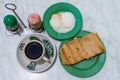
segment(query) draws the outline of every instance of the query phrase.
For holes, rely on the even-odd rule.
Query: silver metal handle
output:
[[[7,3],[6,5],[5,3],[5,7],[10,10],[12,10],[12,11],[17,9],[16,5],[11,3]]]

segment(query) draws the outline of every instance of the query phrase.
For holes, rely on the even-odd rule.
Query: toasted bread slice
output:
[[[84,58],[88,59],[99,54],[104,51],[104,49],[101,42],[97,33],[91,33],[91,34],[84,36],[86,37],[79,38],[79,40],[81,43],[83,49],[87,54],[88,55]]]
[[[87,59],[92,58],[92,57],[97,55],[103,52],[104,50],[104,49],[101,42],[99,37],[97,33],[91,33],[81,38],[75,38],[69,42],[63,45],[60,49],[60,54],[62,61],[63,64],[74,64],[79,62],[85,59]]]
[[[82,50],[80,45],[78,44],[80,43],[75,40],[73,40],[69,42],[65,44],[64,44],[60,50],[60,54],[62,59],[62,63],[65,64],[74,64],[82,60],[83,60],[84,57],[81,55]]]

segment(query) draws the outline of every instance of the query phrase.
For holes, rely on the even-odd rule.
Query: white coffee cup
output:
[[[47,62],[51,62],[50,61],[45,55],[46,53],[45,48],[42,42],[35,40],[31,40],[33,41],[29,41],[25,44],[24,51],[26,58],[33,62],[38,63],[41,61],[43,61],[43,60]]]

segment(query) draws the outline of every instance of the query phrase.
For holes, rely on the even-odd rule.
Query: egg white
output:
[[[61,13],[53,14],[50,20],[50,24],[52,28],[56,31],[61,33],[65,33],[73,29],[75,24],[75,18],[73,14],[69,12],[59,12]],[[56,15],[60,14],[59,15],[59,16]]]

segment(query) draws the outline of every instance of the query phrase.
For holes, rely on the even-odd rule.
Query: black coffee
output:
[[[33,59],[37,59],[42,55],[43,49],[41,45],[39,43],[35,42],[32,42],[28,44],[25,49],[25,53],[28,58]]]

